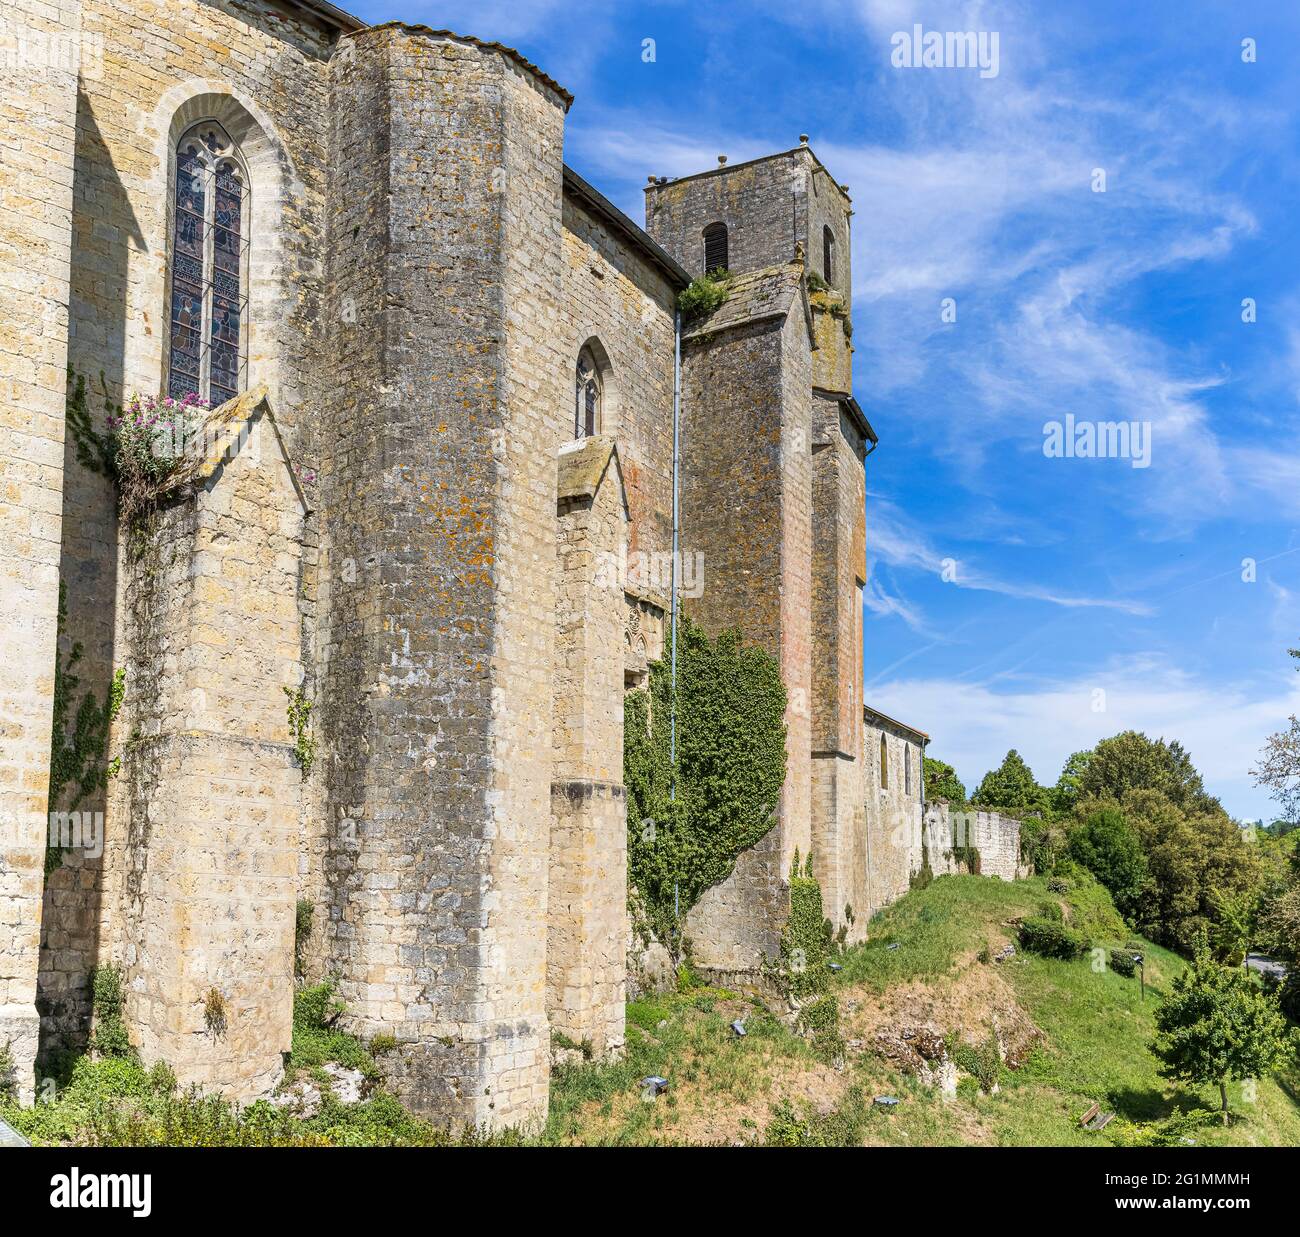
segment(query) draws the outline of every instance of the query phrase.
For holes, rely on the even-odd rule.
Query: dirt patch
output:
[[[1017,1002],[1011,985],[993,965],[973,963],[955,975],[938,977],[928,981],[912,980],[879,994],[857,987],[844,991],[841,1001],[844,1036],[881,1055],[900,1068],[916,1073],[921,1062],[934,1060],[935,1041],[955,1032],[965,1041],[977,1046],[986,1042],[991,1028],[996,1032],[1009,1068],[1018,1068],[1045,1037]]]

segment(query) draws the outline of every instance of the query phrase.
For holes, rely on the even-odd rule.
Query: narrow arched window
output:
[[[828,225],[823,228],[823,275],[826,282],[833,285],[835,277],[834,268],[834,236]]]
[[[721,222],[715,222],[705,227],[703,232],[704,248],[704,269],[706,273],[728,268],[728,233],[726,225]]]
[[[910,744],[905,744],[903,749],[905,784],[904,788],[906,795],[910,796],[912,792],[911,776],[912,766],[912,749]]]
[[[888,789],[889,782],[888,777],[888,749],[886,736],[882,733],[880,737],[880,785],[882,789]]]
[[[169,267],[169,340],[166,389],[171,398],[182,399],[192,392],[217,405],[235,397],[246,386],[249,205],[248,175],[237,147],[219,124],[208,120],[190,128],[179,140],[175,153],[172,240]]]
[[[596,435],[600,429],[602,409],[602,391],[599,373],[590,351],[584,348],[579,355],[575,377],[575,397],[574,430],[575,439]]]

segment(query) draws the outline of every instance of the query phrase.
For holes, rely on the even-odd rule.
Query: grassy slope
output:
[[[546,1142],[752,1142],[772,1130],[774,1105],[808,1120],[808,1138],[896,1144],[1103,1145],[1133,1137],[1179,1113],[1218,1105],[1213,1089],[1173,1086],[1160,1077],[1146,1046],[1153,1034],[1152,1011],[1183,963],[1177,956],[1145,941],[1147,999],[1142,1001],[1138,981],[1094,968],[1091,958],[1068,963],[1021,955],[999,965],[976,960],[982,948],[996,949],[1015,934],[1009,922],[1049,899],[1063,903],[1069,919],[1107,949],[1134,939],[1116,915],[1105,891],[1090,883],[1053,896],[1042,879],[1011,883],[965,876],[941,878],[925,890],[911,893],[874,919],[868,942],[849,951],[836,984],[842,1006],[867,1011],[888,1004],[903,1020],[920,1007],[932,1021],[952,1011],[952,1030],[964,1024],[967,1039],[978,1040],[981,996],[992,992],[1016,1006],[1046,1034],[1046,1041],[1017,1072],[1004,1072],[998,1094],[984,1094],[964,1079],[957,1098],[944,1103],[937,1093],[894,1071],[870,1051],[852,1052],[842,1073],[818,1061],[805,1044],[742,997],[699,990],[629,1006],[628,1059],[613,1066],[581,1066],[558,1073]],[[1293,1079],[1263,1079],[1253,1104],[1244,1102],[1240,1084],[1229,1088],[1236,1119],[1228,1130],[1207,1124],[1190,1132],[1197,1144],[1300,1145],[1300,1095]],[[1080,1130],[1077,1118],[1093,1099],[1118,1115],[1108,1136]],[[653,1072],[671,1079],[670,1093],[651,1104],[639,1100],[636,1081]],[[902,1100],[891,1114],[871,1106],[870,1097],[884,1092]],[[727,1024],[748,1011],[750,1035],[737,1040]]]
[[[1143,941],[1149,991],[1142,1002],[1138,982],[1093,967],[1090,959],[1063,963],[1020,954],[1004,964],[978,961],[1014,937],[1013,920],[1050,899],[1060,902],[1070,921],[1107,949],[1131,939],[1104,891],[1091,882],[1054,896],[1041,878],[1018,883],[966,876],[944,877],[902,899],[872,920],[868,941],[847,953],[834,985],[842,1011],[842,1034],[856,1043],[837,1070],[754,998],[700,987],[628,1005],[627,1054],[619,1062],[562,1067],[553,1074],[550,1120],[535,1141],[547,1144],[798,1143],[821,1145],[1102,1145],[1133,1139],[1183,1112],[1218,1103],[1212,1090],[1171,1086],[1160,1078],[1147,1048],[1158,998],[1184,964],[1177,956]],[[360,1105],[331,1104],[314,1119],[299,1121],[260,1104],[237,1115],[219,1101],[187,1098],[131,1061],[82,1061],[56,1103],[21,1112],[0,1100],[0,1111],[35,1141],[57,1143],[224,1145],[441,1145],[450,1139],[381,1094]],[[985,1094],[966,1076],[951,1101],[891,1068],[871,1050],[875,1028],[923,1021],[975,1044],[987,1038],[994,1017],[1003,1028],[1033,1022],[1047,1037],[1017,1072],[1002,1071],[998,1093]],[[1254,1103],[1245,1103],[1240,1084],[1229,1089],[1236,1120],[1229,1129],[1207,1124],[1189,1131],[1198,1144],[1300,1145],[1300,1081],[1293,1077],[1260,1081]],[[372,1066],[364,1046],[326,1027],[321,1014],[331,994],[319,988],[298,994],[293,1066],[313,1076],[327,1059]],[[1077,1117],[1094,1099],[1119,1115],[1105,1135],[1082,1131]],[[670,1079],[669,1091],[652,1102],[643,1101],[639,1081],[654,1073]],[[892,1112],[871,1105],[880,1093],[900,1098]],[[484,1141],[521,1142],[520,1134],[509,1132]],[[743,1018],[747,1034],[739,1039],[729,1024]]]

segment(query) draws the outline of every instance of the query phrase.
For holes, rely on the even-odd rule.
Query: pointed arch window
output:
[[[723,222],[714,222],[703,229],[704,251],[704,271],[709,273],[719,269],[727,269],[729,260],[728,247],[728,230]]]
[[[574,439],[593,436],[600,432],[603,394],[598,368],[590,351],[585,348],[579,354],[575,377]]]
[[[910,744],[905,744],[903,749],[904,769],[904,794],[910,796],[912,792],[912,748]]]
[[[888,761],[888,749],[886,736],[883,732],[880,736],[880,754],[879,758],[880,772],[880,789],[888,789],[889,782]]]
[[[249,179],[241,154],[221,124],[207,120],[187,130],[176,145],[169,278],[169,337],[166,390],[176,400],[194,392],[215,406],[233,398],[246,387],[249,223]]]
[[[835,276],[834,259],[834,236],[828,225],[823,227],[823,275],[827,284],[834,285]]]

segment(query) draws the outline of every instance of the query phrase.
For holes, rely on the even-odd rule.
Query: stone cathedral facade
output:
[[[309,979],[336,976],[355,1033],[393,1035],[389,1084],[419,1112],[497,1126],[545,1114],[553,1033],[612,1052],[621,1046],[629,940],[622,696],[665,651],[672,542],[674,355],[680,342],[680,511],[683,606],[710,631],[734,625],[778,657],[788,693],[788,773],[776,827],[691,911],[686,929],[703,969],[742,982],[778,951],[793,853],[813,854],[828,914],[860,938],[871,910],[906,887],[908,841],[889,825],[862,702],[865,471],[876,437],[851,393],[850,197],[808,145],[675,179],[648,179],[643,230],[563,163],[568,92],[509,47],[400,23],[372,28],[313,0],[9,0],[6,9],[30,54],[0,60],[0,598],[5,614],[0,680],[0,1030],[28,1096],[37,1057],[87,1042],[93,967],[120,967],[132,1042],[189,1081],[247,1099],[275,1086],[290,1039],[297,906],[309,907],[299,966]],[[84,460],[85,428],[70,396],[84,378],[92,430],[108,400],[195,392],[213,405],[203,456],[143,533],[117,520],[113,483]],[[77,646],[77,691],[108,701],[117,675],[124,690],[104,754],[113,774],[78,803],[82,817],[103,822],[102,845],[73,846],[45,876],[50,771],[55,664]],[[725,304],[675,334],[675,299],[692,277],[721,264],[734,273]],[[903,728],[893,760],[916,799],[923,737]]]

